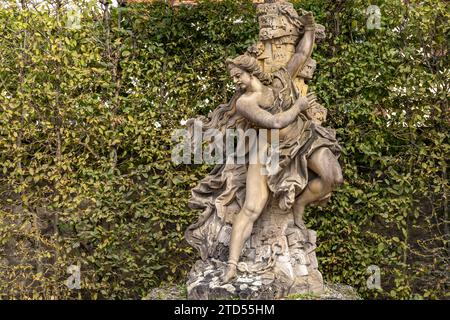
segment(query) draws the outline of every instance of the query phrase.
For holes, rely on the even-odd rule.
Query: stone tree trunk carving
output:
[[[232,141],[233,148],[226,150],[216,167],[192,191],[192,197],[189,203],[191,208],[201,210],[198,220],[186,230],[186,240],[199,251],[201,256],[192,269],[188,281],[188,298],[193,299],[209,299],[233,297],[260,299],[278,298],[295,293],[320,293],[324,288],[315,253],[316,243],[316,232],[305,228],[303,217],[305,206],[326,201],[334,188],[342,182],[342,174],[338,160],[340,149],[333,130],[322,126],[326,118],[326,109],[317,102],[314,94],[308,92],[307,80],[311,80],[316,64],[311,55],[315,40],[323,36],[324,28],[315,23],[311,13],[302,11],[300,16],[288,1],[272,1],[257,6],[260,30],[258,43],[250,47],[245,54],[227,61],[228,70],[236,85],[236,93],[231,100],[215,109],[208,118],[191,119],[188,124],[191,133],[199,129],[208,137],[229,137],[230,130],[237,135],[237,142]]]

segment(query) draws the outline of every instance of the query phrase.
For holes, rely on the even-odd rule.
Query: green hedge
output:
[[[140,298],[163,282],[182,283],[197,254],[183,241],[183,231],[197,216],[185,206],[191,189],[208,172],[209,166],[176,165],[171,162],[172,132],[181,126],[179,122],[198,114],[205,114],[231,97],[233,90],[224,65],[225,58],[242,53],[258,37],[254,6],[248,1],[201,2],[196,6],[180,6],[175,9],[162,3],[105,9],[94,1],[76,1],[82,12],[80,28],[67,28],[67,6],[36,10],[20,8],[11,0],[9,7],[0,7],[0,24],[3,28],[0,40],[0,298]],[[333,195],[328,207],[308,209],[307,224],[318,231],[320,268],[326,280],[354,285],[365,298],[448,298],[449,278],[448,158],[449,152],[448,63],[448,6],[444,1],[410,1],[409,6],[400,1],[332,1],[304,0],[294,5],[314,12],[317,21],[326,26],[327,38],[317,45],[313,56],[319,63],[311,85],[329,112],[328,124],[336,129],[344,151],[341,159],[346,183]],[[367,30],[365,10],[369,4],[377,4],[382,12],[381,29]],[[65,284],[69,265],[81,266],[81,290],[69,290]],[[366,286],[369,265],[380,266],[382,290],[369,290]]]

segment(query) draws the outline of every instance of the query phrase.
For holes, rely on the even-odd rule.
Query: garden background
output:
[[[141,299],[153,288],[165,284],[183,285],[188,271],[198,256],[183,239],[184,229],[196,219],[197,213],[186,208],[190,190],[212,168],[206,165],[176,165],[171,161],[172,133],[182,127],[181,121],[208,112],[231,97],[233,88],[224,63],[226,58],[243,53],[258,37],[254,5],[249,1],[198,1],[197,5],[172,6],[161,2],[113,7],[106,1],[28,1],[2,0],[0,4],[0,299]],[[316,21],[326,27],[326,39],[316,45],[312,56],[319,63],[314,78],[309,84],[328,111],[328,125],[336,129],[343,151],[340,161],[344,171],[345,184],[336,191],[327,207],[307,209],[306,224],[317,231],[319,265],[326,282],[351,284],[363,298],[449,298],[449,264],[450,254],[448,165],[449,161],[449,10],[447,1],[356,0],[352,1],[303,0],[294,2],[296,8],[313,11]],[[381,29],[367,29],[366,7],[376,4],[381,10]],[[368,289],[366,283],[370,265],[379,266],[381,273],[381,290]],[[81,289],[69,289],[65,284],[71,264],[81,268]]]

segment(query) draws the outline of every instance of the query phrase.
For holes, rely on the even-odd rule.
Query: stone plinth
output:
[[[275,299],[294,294],[321,294],[324,289],[322,276],[319,271],[315,253],[316,243],[316,234],[313,230],[301,229],[294,224],[292,213],[282,211],[272,204],[262,214],[255,224],[252,235],[245,244],[238,268],[237,277],[231,282],[227,284],[220,284],[220,278],[225,269],[228,256],[228,249],[231,233],[231,225],[225,225],[220,232],[217,250],[218,254],[213,258],[197,261],[190,273],[188,283],[188,299],[229,299],[233,298],[248,299]]]

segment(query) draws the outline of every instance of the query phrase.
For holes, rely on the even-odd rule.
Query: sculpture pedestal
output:
[[[215,257],[197,261],[190,272],[187,284],[188,299],[229,299],[233,298],[248,299],[276,299],[285,297],[292,294],[321,294],[324,288],[322,275],[319,271],[315,253],[316,243],[316,234],[313,230],[301,229],[294,224],[292,212],[282,211],[271,203],[255,223],[252,235],[245,244],[238,266],[237,277],[231,282],[221,286],[220,279],[225,270],[228,257],[228,249],[231,233],[231,225],[223,226],[218,238],[217,253]]]

